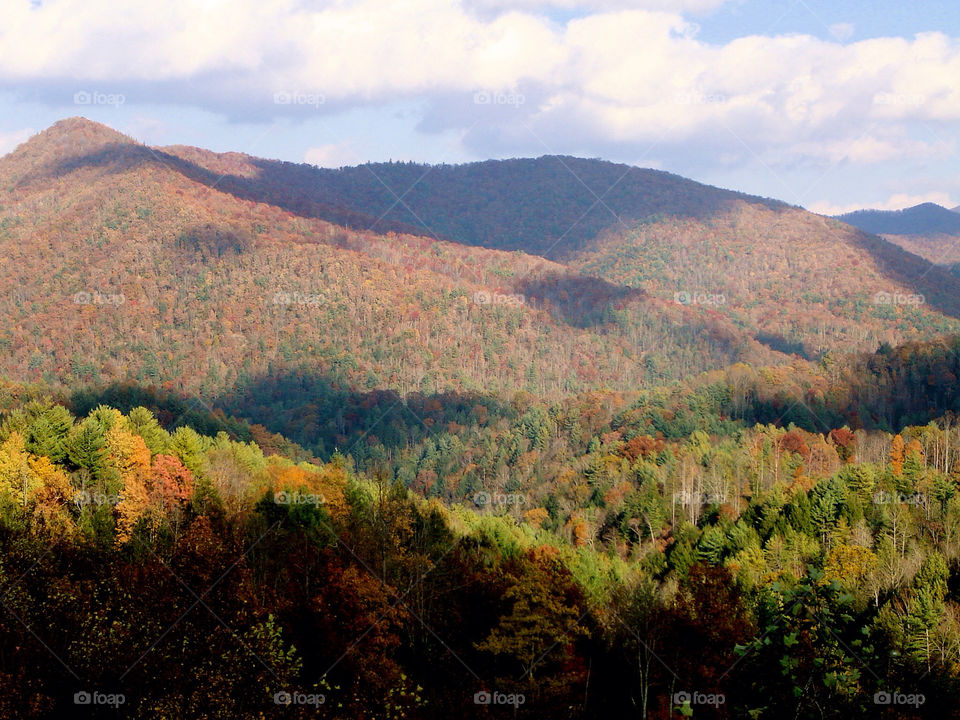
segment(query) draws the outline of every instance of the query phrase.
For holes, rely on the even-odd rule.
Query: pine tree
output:
[[[94,420],[88,418],[81,423],[73,427],[66,441],[66,452],[68,460],[74,467],[87,470],[94,477],[102,476],[106,467],[107,450],[105,437],[101,426]]]

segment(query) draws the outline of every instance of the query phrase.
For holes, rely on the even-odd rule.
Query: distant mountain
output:
[[[100,124],[77,118],[57,123],[0,160],[0,287],[9,300],[9,320],[0,331],[0,372],[13,379],[77,385],[131,380],[204,396],[259,397],[274,387],[299,387],[305,398],[322,386],[395,391],[566,394],[597,388],[633,389],[736,363],[778,364],[791,354],[813,359],[826,349],[843,353],[960,331],[960,280],[883,240],[781,203],[704,186],[677,176],[598,161],[556,157],[437,167],[397,163],[328,170],[188,147],[149,148]]]
[[[274,204],[350,224],[352,216],[379,229],[402,229],[470,245],[538,254],[621,286],[629,286],[669,302],[679,299],[727,321],[776,350],[813,357],[824,350],[872,350],[881,342],[895,343],[953,330],[960,315],[957,280],[889,243],[780,202],[711,187],[667,173],[594,160],[558,156],[435,166],[412,163],[385,163],[333,170],[179,147],[166,150],[212,174],[229,174],[218,186],[246,196],[267,196]],[[885,293],[908,302],[874,303],[874,296]]]
[[[862,210],[836,216],[841,221],[871,233],[883,235],[908,235],[913,236],[938,234],[951,235],[960,234],[960,215],[955,208],[951,210],[934,203],[925,203],[897,211]]]
[[[57,123],[0,160],[0,291],[8,300],[7,319],[0,331],[0,372],[10,378],[76,385],[130,380],[210,396],[241,392],[282,376],[322,378],[329,385],[366,390],[528,392],[551,396],[600,387],[632,388],[739,361],[772,362],[782,358],[722,316],[595,278],[536,256],[467,246],[410,232],[414,223],[379,222],[373,207],[302,187],[302,177],[315,175],[309,168],[187,148],[150,148],[96,123],[77,118]]]
[[[179,145],[165,150],[214,174],[230,173],[227,187],[257,194],[267,193],[274,204],[290,208],[310,208],[323,218],[374,223],[375,230],[402,229],[471,245],[510,251],[518,250],[560,261],[587,247],[601,234],[624,223],[630,225],[660,214],[698,219],[711,218],[746,200],[778,208],[788,207],[782,203],[707,186],[669,173],[602,161],[560,156],[432,166],[414,163],[377,163],[335,170],[259,159],[237,154],[220,155]]]
[[[898,211],[863,210],[837,217],[843,221],[879,234],[908,251],[939,265],[947,267],[956,275],[960,274],[960,208],[947,209],[934,203],[925,203]]]

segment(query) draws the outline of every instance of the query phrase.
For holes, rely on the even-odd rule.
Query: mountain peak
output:
[[[100,123],[81,117],[72,117],[57,122],[29,139],[10,154],[0,158],[0,176],[11,186],[19,186],[58,174],[66,169],[82,164],[89,158],[106,154],[117,156],[123,154],[124,149],[136,152],[142,147],[136,140]],[[120,153],[112,152],[120,149]]]
[[[106,125],[81,116],[75,116],[58,121],[32,139],[49,138],[67,139],[98,144],[114,144],[118,143],[135,144],[136,141]]]
[[[98,152],[108,147],[125,146],[134,146],[138,144],[135,140],[103,124],[81,117],[71,117],[57,122],[29,139],[7,157],[20,166],[32,167],[65,161]]]
[[[926,202],[899,210],[888,211],[876,210],[861,210],[837,216],[837,219],[871,233],[889,235],[917,235],[940,234],[957,235],[960,231],[960,219],[956,213],[936,203]]]

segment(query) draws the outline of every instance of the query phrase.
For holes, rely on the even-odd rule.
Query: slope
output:
[[[0,371],[10,378],[72,384],[132,380],[210,395],[284,373],[305,373],[342,386],[430,392],[448,389],[560,393],[607,385],[634,386],[744,359],[771,360],[774,356],[717,316],[647,297],[643,292],[578,275],[563,266],[529,255],[470,248],[421,236],[353,229],[319,218],[321,203],[293,211],[242,187],[243,173],[225,177],[173,153],[141,145],[83,118],[57,123],[0,161],[0,286],[11,302],[8,321],[0,331]],[[348,225],[376,222],[349,210]]]
[[[915,235],[948,234],[953,235],[960,234],[960,214],[934,203],[927,202],[897,211],[861,210],[837,216],[839,220],[874,234]]]
[[[948,209],[932,203],[926,203],[898,211],[862,210],[838,218],[848,223],[882,235],[886,239],[936,264],[955,266],[960,262],[960,214],[958,208]]]
[[[469,245],[524,251],[564,262],[573,269],[646,292],[667,302],[679,301],[724,318],[755,339],[778,350],[813,357],[825,351],[872,350],[881,342],[895,343],[931,337],[960,328],[960,286],[956,279],[888,242],[782,203],[710,187],[667,173],[600,161],[556,156],[447,166],[389,163],[329,170],[234,155],[227,158],[189,148],[172,148],[168,151],[213,173],[226,173],[234,193],[270,197],[272,202],[322,215],[328,211],[374,218],[376,228],[420,228],[419,232]]]

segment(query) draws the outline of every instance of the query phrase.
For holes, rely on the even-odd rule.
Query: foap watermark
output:
[[[92,505],[99,506],[115,506],[121,503],[124,499],[124,495],[100,492],[78,491],[73,495],[73,502],[80,508]]]
[[[673,704],[679,707],[700,705],[705,706],[711,706],[715,708],[725,704],[726,699],[724,693],[704,693],[696,691],[691,692],[685,691],[681,691],[676,693],[672,696]]]
[[[125,303],[125,296],[121,293],[104,293],[97,291],[90,292],[84,291],[73,294],[72,299],[75,305],[96,305],[101,306],[105,305],[118,306]]]
[[[518,93],[481,90],[473,94],[473,100],[474,104],[479,105],[500,105],[518,108],[525,103],[525,95]]]
[[[478,705],[498,705],[518,707],[525,703],[525,695],[521,693],[506,693],[495,691],[492,692],[483,690],[474,694],[474,703]]]
[[[319,707],[324,704],[326,699],[323,694],[311,693],[305,693],[297,691],[278,691],[273,696],[273,700],[276,705],[291,706],[291,705]]]
[[[324,295],[295,292],[291,293],[287,292],[276,292],[273,297],[273,304],[283,306],[306,306],[315,307],[325,303]]]
[[[726,304],[726,298],[723,294],[699,292],[679,291],[674,294],[674,302],[681,305],[722,305]]]
[[[673,494],[673,504],[701,506],[710,505],[723,505],[726,501],[726,495],[721,493],[696,493],[685,491]]]
[[[911,693],[913,694],[885,691],[881,691],[874,694],[873,699],[875,705],[887,705],[910,706],[917,708],[925,703],[926,697],[920,693]]]
[[[873,304],[878,305],[910,305],[917,306],[925,304],[925,297],[921,294],[909,294],[897,292],[891,293],[882,291],[874,294],[873,299]]]
[[[912,93],[879,93],[873,96],[873,103],[877,105],[898,106],[917,107],[927,103],[927,98],[925,95]]]
[[[491,305],[520,306],[526,304],[526,299],[524,295],[520,294],[509,294],[486,291],[478,291],[474,293],[473,300],[475,304],[482,305]]]
[[[300,90],[283,90],[274,93],[273,100],[275,105],[288,105],[313,107],[317,109],[326,103],[326,99],[323,94],[299,91]]]
[[[126,100],[124,94],[114,93],[108,93],[97,91],[92,91],[82,90],[74,93],[73,101],[75,105],[95,106],[111,106],[117,108],[125,104]]]
[[[527,501],[524,495],[516,493],[502,493],[498,492],[490,493],[485,491],[481,491],[474,494],[473,501],[478,507],[493,506],[515,506],[524,505]]]
[[[674,103],[680,105],[701,105],[722,104],[727,102],[727,98],[724,94],[714,93],[686,92],[679,92],[674,97]]]
[[[896,492],[879,491],[873,495],[873,503],[879,505],[901,504],[921,506],[926,507],[927,503],[927,499],[924,493],[917,492],[908,494]]]
[[[282,505],[313,505],[318,506],[326,503],[324,495],[317,493],[305,493],[298,491],[280,491],[274,493],[274,503]]]
[[[118,708],[126,702],[126,698],[124,694],[118,693],[105,693],[97,691],[80,691],[74,694],[74,705],[89,705],[104,706]]]

